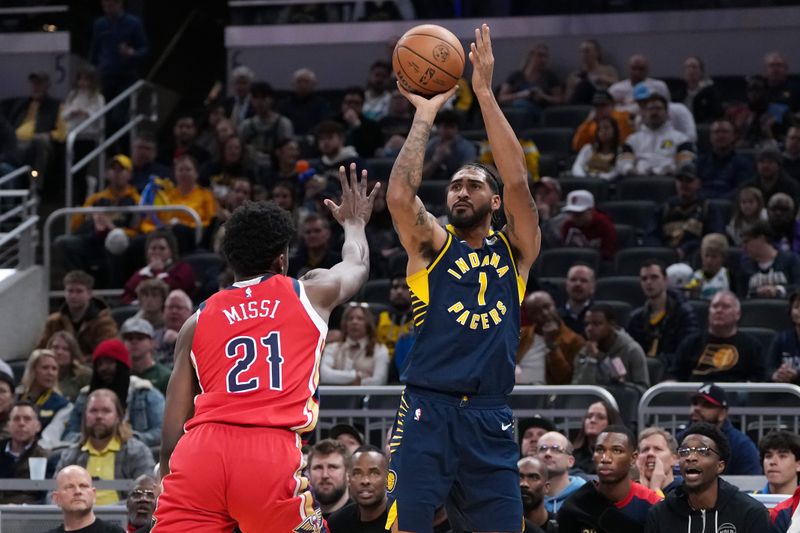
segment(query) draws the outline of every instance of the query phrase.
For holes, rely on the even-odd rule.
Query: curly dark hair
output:
[[[236,275],[240,279],[251,278],[268,271],[272,263],[280,254],[285,252],[296,231],[290,214],[273,202],[252,202],[248,201],[234,211],[231,217],[225,224],[225,231],[222,243],[222,252]]]
[[[703,422],[699,422],[692,425],[684,431],[682,441],[688,436],[694,434],[704,436],[712,440],[717,447],[721,460],[728,463],[731,453],[729,440],[721,430],[717,426]],[[681,441],[681,446],[683,445]]]

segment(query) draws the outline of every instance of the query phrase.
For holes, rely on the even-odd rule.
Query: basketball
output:
[[[462,75],[465,63],[465,53],[460,41],[452,32],[438,25],[424,24],[410,29],[398,41],[392,56],[393,69],[400,84],[410,92],[425,96],[430,96],[447,91],[454,86]]]

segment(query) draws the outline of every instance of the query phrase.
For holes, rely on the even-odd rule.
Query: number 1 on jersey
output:
[[[478,304],[482,306],[486,305],[485,296],[488,284],[487,274],[484,272],[479,272],[479,281],[480,287],[477,299],[478,299]]]
[[[253,337],[241,336],[230,340],[226,346],[226,357],[231,358],[238,358],[235,364],[227,374],[227,391],[233,393],[247,392],[258,388],[261,380],[256,376],[245,382],[240,382],[239,375],[249,369],[255,361],[258,355],[258,345]],[[267,348],[267,354],[266,359],[270,369],[269,381],[271,390],[282,390],[282,366],[284,359],[281,354],[279,332],[272,332],[259,340],[261,345]],[[242,353],[240,357],[240,348]]]

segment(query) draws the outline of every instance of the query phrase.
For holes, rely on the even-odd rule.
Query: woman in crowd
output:
[[[595,474],[595,468],[593,460],[593,450],[597,436],[609,425],[623,424],[622,418],[618,411],[603,399],[590,405],[584,417],[584,421],[582,426],[573,442],[575,463],[574,467],[588,474]]]
[[[595,177],[610,181],[617,177],[616,160],[620,148],[619,129],[616,121],[610,117],[601,117],[596,120],[597,128],[594,142],[583,146],[577,155],[571,171],[573,176],[580,177]]]
[[[572,104],[591,104],[593,95],[596,90],[606,90],[619,79],[617,71],[612,65],[603,63],[602,53],[599,43],[593,39],[588,39],[581,42],[579,47],[580,65],[578,69],[570,74],[567,80],[566,96],[565,100]]]
[[[217,141],[217,127],[220,122],[225,119],[225,104],[219,101],[215,101],[208,105],[206,109],[206,116],[201,126],[198,130],[198,134],[195,143],[204,149],[211,155],[212,159],[219,159],[221,143]]]
[[[297,164],[300,157],[300,147],[298,142],[294,139],[289,138],[278,142],[272,154],[272,164],[270,169],[261,181],[267,188],[271,188],[279,182],[284,181],[297,184],[297,187],[302,187],[302,184],[298,183],[298,169]]]
[[[771,376],[772,382],[800,384],[800,291],[793,291],[789,298],[788,307],[793,327],[781,331],[776,334],[769,348],[768,354],[769,368],[773,369]]]
[[[756,222],[763,221],[767,221],[768,217],[764,201],[763,196],[760,190],[754,187],[744,187],[739,192],[733,210],[732,218],[726,227],[726,233],[728,237],[735,246],[742,246],[742,234],[753,226]]]
[[[60,438],[72,410],[72,404],[60,392],[58,388],[59,365],[56,354],[52,351],[47,349],[37,349],[32,352],[27,362],[25,369],[18,391],[18,399],[33,404],[36,408],[42,428],[39,444],[42,448],[50,450],[55,448],[62,444]]]
[[[67,331],[56,331],[47,342],[47,348],[55,354],[59,369],[58,376],[58,387],[62,395],[71,402],[75,401],[82,387],[88,385],[91,379],[91,369],[84,365],[84,356],[74,335]]]
[[[498,96],[498,102],[502,105],[510,105],[528,110],[532,119],[538,118],[542,109],[550,105],[556,105],[563,102],[563,89],[557,75],[549,68],[550,54],[549,47],[543,43],[537,43],[532,47],[527,56],[521,70],[514,71],[501,86]]]
[[[673,101],[683,103],[691,111],[696,123],[709,123],[722,116],[724,112],[719,95],[712,80],[706,75],[704,62],[698,56],[690,56],[685,59],[683,66],[683,83],[678,87]]]
[[[374,320],[367,303],[350,303],[344,311],[341,322],[342,338],[341,342],[332,342],[326,346],[322,357],[320,382],[324,384],[353,385],[383,385],[387,383],[389,366],[389,358],[387,346],[377,342]]]
[[[11,409],[13,408],[15,401],[15,392],[14,394],[15,384],[14,379],[12,375],[0,370],[0,438],[4,439],[9,437],[7,426]]]
[[[155,230],[147,235],[145,245],[147,265],[133,274],[125,284],[122,302],[126,304],[130,304],[136,301],[137,288],[144,280],[153,279],[162,279],[170,289],[181,289],[191,294],[195,287],[194,273],[189,265],[179,260],[178,247],[176,240],[173,234],[167,230]]]
[[[136,318],[141,318],[148,321],[154,328],[156,334],[163,333],[164,323],[164,310],[165,302],[170,290],[169,285],[159,278],[144,279],[136,288],[136,293],[139,304],[139,311],[133,316]]]
[[[231,187],[234,179],[242,177],[252,180],[255,175],[253,164],[246,152],[240,139],[236,136],[231,136],[222,144],[219,157],[203,165],[201,182],[205,185],[210,187],[215,197],[219,201],[225,198]]]

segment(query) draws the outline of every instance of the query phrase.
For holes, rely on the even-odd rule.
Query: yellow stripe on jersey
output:
[[[520,275],[518,271],[512,248],[507,238],[503,232],[501,231],[495,233],[500,236],[500,237],[506,246],[508,250],[512,265],[513,265],[517,282],[517,286],[519,295],[519,302],[521,303],[524,298],[526,288],[526,284]]]
[[[394,523],[397,519],[397,501],[394,501],[391,506],[389,510],[385,527],[386,530],[391,530]]]
[[[432,263],[427,267],[407,277],[407,282],[412,293],[421,301],[427,305],[430,300],[428,280],[428,275],[442,258],[452,242],[452,234],[448,233],[446,242]]]

